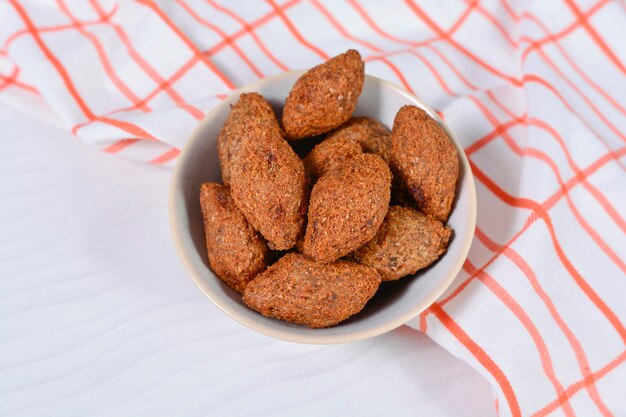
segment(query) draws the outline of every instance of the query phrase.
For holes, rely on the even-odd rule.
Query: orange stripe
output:
[[[287,17],[283,10],[272,0],[266,0],[272,7],[277,13],[278,17],[280,18],[291,33],[300,43],[315,53],[324,60],[328,60],[329,56],[323,51],[319,48],[313,45],[304,38],[289,19]]]
[[[34,87],[19,81],[20,80],[14,79],[5,86],[6,88],[10,84],[14,86],[33,93],[35,94],[39,94],[38,90]],[[8,81],[10,79],[2,75],[0,75],[0,79],[4,81]]]
[[[193,43],[169,18],[159,7],[157,4],[149,0],[136,0],[140,3],[148,7],[166,24],[193,53],[197,58],[201,61],[230,89],[234,89],[237,87],[196,47]]]
[[[59,60],[51,52],[44,43],[32,22],[21,5],[15,0],[9,0],[26,25],[33,38],[40,48],[46,57],[52,64],[61,78],[70,94],[86,117],[92,121],[97,120],[107,123],[120,128],[132,134],[137,134],[139,131],[145,133],[147,138],[156,139],[151,135],[147,134],[143,129],[129,123],[101,117],[97,117],[88,107],[82,98],[78,93],[67,72]]]
[[[348,33],[347,31],[341,24],[318,0],[313,0],[311,2],[316,9],[324,15],[324,16],[335,28],[343,37],[366,47],[371,50],[375,52],[382,52],[382,49],[366,41],[357,38]]]
[[[29,32],[46,57],[53,65],[62,79],[68,90],[86,117],[90,119],[95,119],[96,117],[87,106],[72,83],[66,70],[60,62],[51,52],[44,43],[37,30],[21,5],[15,0],[9,0],[24,22]]]
[[[2,78],[3,82],[0,86],[0,91],[12,84],[14,84],[16,79],[19,72],[19,67],[15,66],[10,76],[6,77],[0,74],[0,78]]]
[[[106,114],[105,116],[98,116],[94,119],[83,122],[76,125],[71,129],[72,134],[76,135],[78,131],[82,128],[95,122],[101,122],[112,125],[133,135],[141,139],[148,139],[152,140],[159,141],[158,139],[140,127],[131,123],[116,119],[109,118]],[[109,114],[121,111],[118,109],[112,110]]]
[[[120,25],[115,24],[110,21],[96,0],[90,0],[90,4],[102,18],[107,23],[112,27],[126,48],[130,56],[140,67],[146,74],[161,86],[166,93],[182,108],[195,118],[200,121],[204,115],[202,111],[195,107],[186,103],[176,92],[156,71],[147,61],[145,61],[134,47],[123,29]],[[142,104],[148,101],[142,100],[139,102]]]
[[[188,5],[181,0],[175,0],[180,6],[188,12],[190,16],[203,25],[207,27],[219,35],[226,44],[230,46],[233,50],[259,78],[264,78],[265,76],[252,61],[248,58],[234,41],[223,31],[218,27],[200,16]]]
[[[546,54],[540,49],[538,49],[538,53],[544,60],[554,71],[560,78],[576,92],[591,109],[613,132],[625,142],[626,142],[626,136],[622,134],[621,130],[617,128],[605,117],[604,112],[600,111],[589,98],[584,95],[580,89],[568,78],[567,78]]]
[[[550,234],[551,239],[556,252],[563,265],[586,296],[607,319],[626,344],[626,329],[615,314],[589,285],[585,279],[580,274],[566,256],[559,243],[551,221],[544,207],[531,200],[512,196],[503,190],[476,166],[475,164],[471,163],[473,173],[488,189],[502,200],[510,205],[527,208],[532,208],[535,214],[539,215],[546,225]]]
[[[546,44],[562,38],[574,31],[580,26],[582,20],[578,19],[559,32],[545,37],[537,41],[533,41],[534,43],[527,49],[522,52],[522,61],[533,50]],[[588,19],[590,17],[598,11],[605,5],[610,3],[610,0],[600,0],[584,14]],[[530,19],[532,15],[528,12],[524,12],[521,19]],[[519,40],[525,39],[523,38]]]
[[[419,327],[420,331],[425,332],[427,332],[428,326],[427,319],[426,321],[427,312],[425,311],[419,315]]]
[[[521,411],[515,394],[511,385],[506,376],[498,366],[484,350],[475,342],[471,338],[436,302],[431,306],[430,310],[459,342],[463,344],[466,348],[478,361],[493,377],[499,386],[509,406],[512,416],[517,417],[521,417]]]
[[[105,21],[102,17],[96,20],[88,20],[77,23],[68,24],[51,26],[47,27],[38,28],[36,32],[40,33],[55,32],[70,29],[75,29],[79,27],[84,27],[101,24]],[[26,29],[22,29],[11,34],[5,41],[2,48],[5,52],[9,47],[13,41],[26,34],[30,34],[31,33],[27,27]],[[117,10],[117,3],[114,8],[107,16],[107,19],[114,14]],[[0,53],[7,54],[5,53],[0,51]]]
[[[122,139],[107,147],[102,149],[104,152],[111,153],[117,153],[129,146],[135,143],[141,141],[138,139]]]
[[[472,143],[471,145],[464,149],[467,156],[471,155],[508,130],[522,123],[520,119],[516,119],[497,125],[496,128],[486,135]]]
[[[180,79],[199,61],[199,56],[195,55],[180,68],[168,79],[142,100],[146,102],[150,100],[166,87],[172,85]],[[234,40],[247,33],[246,30],[253,29],[266,23],[270,20],[278,13],[275,10],[253,22],[246,28],[240,30],[230,37],[230,38]],[[216,53],[226,45],[224,41],[209,50],[204,52],[204,54],[211,55]],[[284,10],[298,3],[301,0],[291,0],[282,6]],[[132,108],[120,109],[116,111],[132,110]],[[215,96],[223,99],[222,95],[219,94]]]
[[[502,0],[500,3],[503,7],[506,12],[517,22],[519,20],[519,16],[516,15],[514,11],[508,3],[507,0]]]
[[[244,35],[250,33],[254,33],[251,31],[265,24],[271,20],[278,15],[278,11],[274,8],[273,10],[260,18],[245,26],[230,37],[231,39],[235,40]],[[203,53],[209,55],[213,55],[218,52],[226,46],[226,43],[222,41],[213,47]],[[301,1],[302,0],[290,0],[282,5],[281,8],[284,12],[285,11]]]
[[[412,54],[418,58],[429,70],[433,75],[442,88],[444,92],[451,96],[456,97],[460,95],[453,92],[442,77],[428,60],[427,60],[420,54],[412,50]]]
[[[313,0],[312,4],[320,11],[337,31],[345,38],[353,42],[355,42],[367,47],[371,50],[377,52],[382,52],[382,50],[368,42],[357,38],[348,33],[346,29],[342,26],[340,22],[335,19],[317,0]],[[372,59],[378,59],[389,67],[396,75],[405,88],[409,91],[413,93],[413,90],[401,71],[390,61],[382,57],[372,57]],[[419,58],[422,59],[418,54],[412,53]],[[435,77],[439,75],[433,70]],[[369,59],[365,59],[366,63]],[[430,67],[432,71],[432,67]]]
[[[543,85],[547,87],[562,100],[574,114],[578,114],[572,110],[570,106],[563,100],[559,93],[546,82],[535,75],[526,75],[522,81],[510,77],[496,70],[488,64],[451,39],[450,35],[446,35],[415,3],[410,0],[404,0],[420,18],[436,32],[452,44],[461,52],[492,73],[508,80],[515,85],[519,85],[525,83],[529,80],[538,80],[543,81]],[[583,99],[609,128],[624,141],[626,142],[626,136],[623,135],[620,130],[616,128],[605,118],[603,114],[596,109],[592,102],[583,95],[576,86],[571,83],[555,66],[555,71],[580,94]],[[580,119],[586,124],[583,118]],[[544,54],[540,50],[539,54]]]
[[[407,45],[416,46],[416,43],[406,40],[401,39],[391,35],[382,30],[378,24],[374,21],[360,4],[354,0],[348,0],[349,3],[355,10],[364,20],[370,28],[372,28],[375,32],[384,37],[393,41]]]
[[[204,112],[203,112],[198,108],[188,103],[184,102],[180,103],[178,103],[178,106],[182,109],[186,111],[191,115],[198,120],[202,120],[204,117]]]
[[[507,291],[494,279],[485,271],[477,272],[475,267],[469,262],[465,262],[468,268],[470,273],[478,273],[478,278],[507,308],[518,320],[523,326],[532,339],[540,359],[544,372],[552,384],[559,399],[564,392],[564,388],[557,378],[554,369],[551,358],[544,340],[539,331],[530,318],[523,309]],[[574,415],[573,410],[567,399],[562,404],[565,415],[570,416]]]
[[[457,19],[453,25],[448,29],[448,36],[450,36],[458,30],[465,21],[471,12],[475,9],[478,4],[478,0],[470,0],[469,5],[464,11],[461,15],[459,19]]]
[[[484,62],[475,59],[476,57],[469,54],[459,45],[450,39],[450,35],[444,35],[440,28],[421,11],[417,5],[406,0],[406,2],[413,6],[414,11],[417,13],[421,13],[421,16],[425,21],[428,24],[450,42],[456,46],[459,50],[467,55],[481,65],[487,69],[489,69]],[[524,77],[523,83],[525,83],[530,80],[538,82],[554,93],[572,113],[578,115],[560,95],[555,89],[542,79],[534,75],[529,75]],[[596,114],[604,121],[608,123],[609,126],[615,133],[626,141],[620,131],[613,126],[604,116],[595,109]],[[579,116],[582,122],[593,132],[593,130],[583,118]],[[519,85],[522,82],[518,80],[511,80],[515,85]],[[608,146],[602,137],[603,136],[598,135],[604,143]],[[364,12],[361,8],[362,16]],[[621,166],[623,164],[618,161]]]
[[[149,112],[151,110],[146,104],[141,104],[139,99],[122,80],[118,77],[97,37],[80,26],[78,21],[64,3],[64,0],[57,0],[56,2],[60,9],[73,23],[77,25],[77,30],[90,41],[96,50],[99,58],[108,77],[119,90],[140,109],[145,112]]]
[[[564,393],[564,398],[572,398],[576,393],[589,384],[589,381],[598,381],[608,374],[610,372],[626,361],[626,350],[606,365],[588,377],[569,386]],[[550,414],[557,409],[562,398],[558,398],[553,401],[532,415],[532,417],[544,417]]]
[[[198,58],[194,55],[193,57],[182,66],[167,80],[162,83],[142,100],[144,102],[148,102],[158,94],[168,88],[180,79],[198,62]],[[134,110],[134,107],[128,107],[115,110],[114,112],[129,111]]]
[[[467,87],[475,91],[480,89],[470,82],[456,67],[449,59],[436,48],[429,44],[424,46],[433,52],[448,65],[448,66]]]
[[[525,113],[522,117],[526,125],[536,126],[550,134],[557,142],[563,151],[570,166],[578,176],[581,174],[580,168],[576,165],[567,148],[564,141],[560,136],[557,131],[546,123],[538,119],[534,118],[526,119]],[[585,178],[582,181],[583,186],[594,196],[603,208],[626,234],[626,223],[617,211],[613,207],[606,197],[598,190]],[[514,118],[519,118],[508,110],[491,92],[487,92],[488,97],[497,105],[510,116]],[[616,157],[615,159],[619,166],[623,168],[620,160]],[[610,152],[612,150],[607,147]]]
[[[106,117],[98,117],[94,120],[104,122],[119,128],[140,138],[144,138],[153,140],[158,141],[158,139],[140,127],[131,123],[120,120],[113,119]],[[75,127],[73,130],[77,128]]]
[[[582,171],[581,175],[576,176],[567,181],[564,188],[560,188],[541,205],[548,210],[556,204],[563,195],[579,183],[585,178],[591,175],[601,168],[616,157],[621,157],[626,155],[626,146],[618,151],[610,152],[604,155]],[[533,223],[540,218],[534,211],[528,218],[523,226],[502,248],[506,248],[513,244]],[[476,278],[476,274],[473,274],[456,288],[450,295],[440,300],[439,305],[443,306],[454,299],[457,296],[469,285],[472,280]],[[500,256],[500,252],[495,255],[478,270],[481,271],[485,269],[489,266]]]
[[[416,3],[410,0],[405,0],[405,2],[414,13],[428,26],[441,37],[449,42],[457,48],[461,52],[473,60],[491,73],[516,85],[520,85],[520,81],[504,73],[490,65],[452,39],[451,34],[447,34],[428,16],[424,12]]]
[[[243,26],[244,33],[249,33],[256,44],[269,59],[283,71],[288,71],[289,69],[271,53],[260,39],[251,26],[247,22],[234,12],[227,8],[216,3],[212,0],[206,0],[213,8],[226,14],[237,21],[241,25]],[[295,4],[298,1],[293,1],[282,6],[284,10],[291,6],[291,4]],[[233,37],[230,38],[234,41]]]
[[[594,135],[602,141],[607,149],[612,149],[607,143],[603,136],[594,131],[593,129],[585,119],[577,113],[574,110],[571,106],[561,95],[556,89],[544,80],[534,75],[525,75],[523,81],[524,84],[531,82],[534,82],[538,84],[543,86],[552,92],[571,113],[575,114],[580,121],[586,126],[589,131],[594,133]],[[618,131],[614,131],[622,140],[626,141],[626,138]],[[616,161],[622,166],[623,168],[623,164],[619,161]]]
[[[565,0],[566,3],[577,17],[581,24],[596,44],[614,64],[622,73],[626,75],[626,68],[619,58],[614,53],[608,45],[588,21],[588,17],[585,16],[572,0]]]
[[[588,381],[586,388],[591,398],[598,406],[601,412],[606,415],[607,408],[600,398],[599,393],[592,379],[589,378],[590,374],[590,365],[582,347],[579,341],[560,315],[552,301],[540,285],[536,276],[530,267],[518,253],[509,246],[504,252],[507,257],[513,261],[529,280],[535,291],[543,301],[551,315],[561,330],[568,340],[577,359],[584,380]]]
[[[401,43],[411,45],[411,49],[401,50],[383,54],[379,56],[370,56],[365,59],[366,62],[376,59],[386,64],[394,73],[403,86],[412,93],[414,92],[407,80],[398,68],[386,58],[401,53],[409,53],[415,56],[422,61],[433,74],[446,93],[453,96],[457,96],[447,85],[441,76],[423,56],[414,50],[419,46],[425,46],[430,47],[430,44],[439,38],[432,38],[422,42],[414,42],[401,39],[392,36],[384,32],[370,17],[360,4],[350,0],[350,3],[357,12],[375,32],[391,40]],[[473,7],[468,7],[458,20],[451,27],[449,34],[454,33],[465,19]],[[365,42],[355,38],[347,34],[345,30],[339,32],[351,40],[362,43]],[[370,44],[366,44],[371,49],[380,51],[380,49]],[[453,71],[458,72],[454,67]],[[461,80],[466,81],[464,77]]]
[[[626,234],[626,223],[619,213],[599,190],[594,187],[591,183],[584,179],[582,183],[585,188],[593,195],[607,213],[622,230]],[[565,142],[556,130],[546,123],[538,119],[533,118],[529,118],[526,124],[542,129],[555,139],[565,154],[569,164],[577,175],[579,175],[581,171],[574,161],[566,147]]]
[[[517,43],[511,38],[509,33],[506,30],[500,21],[496,18],[487,10],[480,5],[478,5],[477,9],[479,12],[481,14],[494,25],[495,28],[502,34],[504,38],[511,47],[517,48]]]
[[[613,206],[607,198],[596,188],[589,182],[587,180],[583,181],[583,185],[596,199],[612,219],[622,230],[626,235],[626,223],[617,210]]]
[[[394,73],[405,89],[409,91],[410,93],[415,94],[414,90],[413,90],[408,82],[402,73],[398,68],[385,58],[380,58],[380,61],[386,64]]]
[[[349,0],[350,4],[372,30],[376,33],[392,41],[406,45],[410,45],[412,48],[387,53],[383,56],[388,57],[402,53],[414,53],[416,48],[423,46],[430,48],[439,54],[439,52],[429,44],[441,39],[440,35],[423,41],[416,42],[399,38],[391,35],[383,30],[368,14],[364,8],[360,4],[353,0]],[[465,19],[469,13],[473,10],[473,6],[469,6],[455,23],[450,28],[447,33],[449,37],[460,28],[461,24]],[[475,86],[474,89],[478,89]]]
[[[557,39],[552,39],[555,46],[568,63],[585,82],[589,85],[599,94],[612,105],[622,113],[626,115],[626,109],[623,107],[609,94],[590,78],[576,63],[570,56]],[[544,33],[551,37],[549,31],[541,21],[534,16],[530,15],[529,17],[536,25],[542,29]],[[536,48],[540,50],[540,47]]]
[[[566,201],[578,222],[612,261],[626,274],[626,265],[616,253],[609,247],[595,230],[590,226],[579,212],[573,203],[568,193],[565,193]],[[527,146],[522,150],[507,132],[503,132],[503,137],[508,146],[518,155],[523,156],[527,155],[533,157],[542,161],[548,165],[554,173],[561,188],[563,188],[564,184],[558,168],[552,159],[546,154],[538,150]],[[474,97],[469,98],[478,106],[481,111],[494,126],[497,126],[498,121],[495,117],[479,100]],[[577,174],[581,171],[577,170]]]
[[[161,85],[154,90],[147,96],[142,101],[146,102],[150,100],[160,92],[168,85],[172,85],[180,79],[198,62],[199,58],[196,54],[180,68],[168,79]],[[246,29],[253,29],[266,23],[277,15],[277,11],[275,10],[254,21]],[[225,42],[219,42],[221,43],[203,53],[205,54],[210,55],[218,52],[220,50],[225,46]],[[282,6],[283,10],[285,10],[300,2],[300,0],[291,0]],[[234,40],[247,33],[245,28],[240,30],[230,37],[230,38]],[[133,110],[132,106],[131,108],[118,109],[114,112]],[[220,94],[215,96],[223,99],[226,95]]]
[[[151,164],[155,164],[156,165],[160,164],[164,164],[177,157],[180,153],[179,149],[173,148],[156,158],[150,161]]]

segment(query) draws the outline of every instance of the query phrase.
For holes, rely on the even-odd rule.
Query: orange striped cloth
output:
[[[411,324],[474,367],[492,383],[500,416],[564,416],[626,415],[626,180],[626,13],[624,3],[616,0],[497,1],[392,1],[268,0],[264,2],[112,0],[5,1],[0,3],[0,100],[67,128],[79,138],[107,152],[155,164],[172,165],[185,138],[205,113],[235,88],[285,70],[310,67],[349,48],[359,48],[367,63],[365,71],[404,86],[440,111],[464,145],[476,177],[479,202],[478,230],[470,255],[453,287],[432,307]]]

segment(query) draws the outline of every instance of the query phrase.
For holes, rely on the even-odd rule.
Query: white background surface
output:
[[[337,346],[305,346],[274,340],[244,328],[217,309],[182,271],[170,240],[166,204],[170,170],[143,165],[103,154],[81,143],[67,133],[0,104],[0,416],[268,416],[358,415],[363,416],[495,416],[493,399],[488,384],[478,374],[418,332],[406,327],[367,341]]]

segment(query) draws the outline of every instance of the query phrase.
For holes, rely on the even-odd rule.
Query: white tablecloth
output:
[[[417,331],[404,327],[371,340],[338,346],[307,346],[278,341],[252,332],[226,316],[201,293],[180,266],[169,236],[166,202],[171,170],[136,163],[102,153],[81,143],[69,134],[0,104],[0,368],[0,416],[10,416],[302,416],[341,415],[352,416],[494,416],[495,408],[489,385],[477,373]]]

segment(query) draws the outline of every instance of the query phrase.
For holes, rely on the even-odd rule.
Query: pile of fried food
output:
[[[242,294],[245,304],[265,316],[316,328],[333,326],[359,312],[374,295],[382,281],[398,280],[430,265],[444,253],[453,232],[446,224],[454,198],[459,166],[456,148],[442,127],[423,110],[414,106],[404,106],[397,112],[391,133],[382,123],[370,118],[352,116],[364,83],[364,65],[358,51],[350,50],[310,70],[297,80],[285,102],[280,125],[270,104],[258,93],[242,94],[232,109],[218,137],[218,148],[223,184],[209,183],[201,185],[200,200],[205,229],[208,260],[213,272],[234,290]],[[302,160],[291,146],[302,141],[318,141],[322,139]]]

